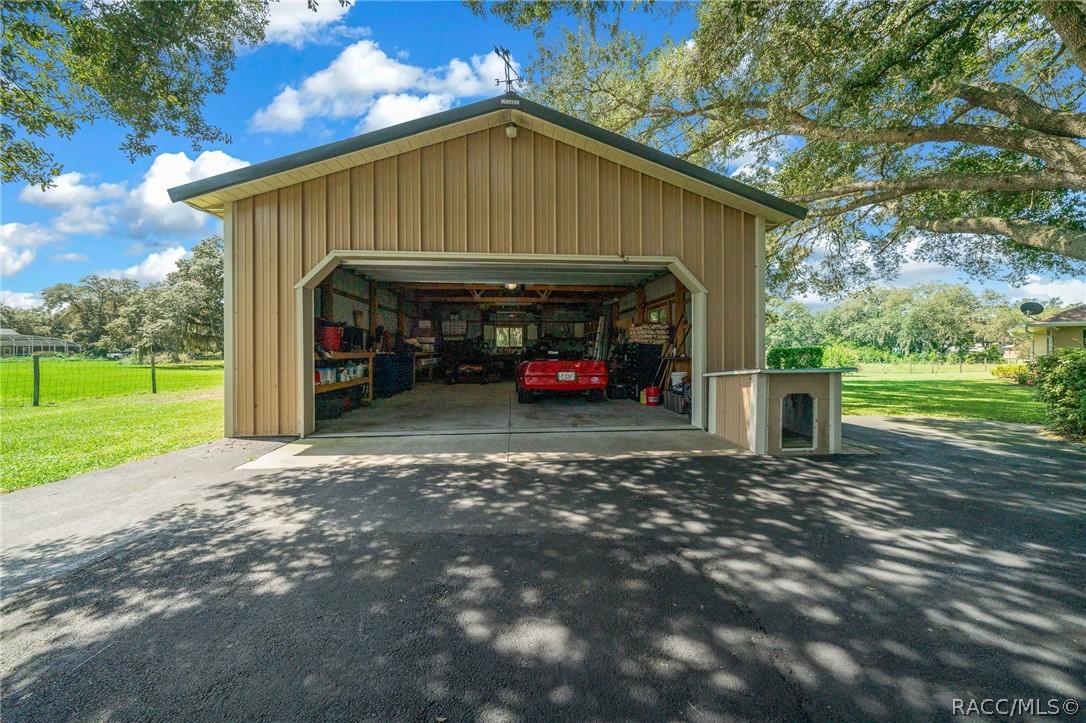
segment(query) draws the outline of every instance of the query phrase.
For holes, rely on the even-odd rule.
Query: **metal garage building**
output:
[[[804,208],[512,94],[495,98],[170,189],[171,198],[224,219],[226,258],[226,431],[228,435],[308,435],[314,431],[314,292],[337,268],[352,268],[389,282],[550,284],[594,283],[608,286],[670,273],[687,291],[680,303],[689,303],[692,424],[756,450],[769,416],[759,412],[759,374],[764,358],[764,236],[766,228],[805,216]],[[735,376],[710,397],[708,374],[722,372]],[[821,402],[833,417],[833,399]],[[830,433],[817,446],[828,449]]]

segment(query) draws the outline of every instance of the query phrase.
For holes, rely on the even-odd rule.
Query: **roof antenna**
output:
[[[499,87],[503,82],[506,86],[506,93],[513,93],[513,84],[523,87],[523,82],[519,75],[514,72],[510,50],[501,46],[494,46],[494,52],[504,62],[505,80],[495,79],[495,85]]]

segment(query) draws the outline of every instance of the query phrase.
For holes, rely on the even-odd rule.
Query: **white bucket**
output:
[[[683,380],[688,374],[687,372],[671,372],[671,386],[676,386],[681,384]]]

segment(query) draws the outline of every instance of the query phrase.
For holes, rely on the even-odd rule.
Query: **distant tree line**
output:
[[[79,342],[87,353],[96,354],[131,350],[141,355],[152,350],[174,356],[222,352],[223,345],[223,246],[221,237],[215,236],[201,242],[193,248],[190,256],[179,261],[176,269],[161,282],[142,287],[135,280],[91,275],[76,283],[61,283],[44,289],[41,294],[44,303],[39,307],[23,310],[0,304],[0,326],[22,333],[54,336]]]
[[[979,345],[990,359],[999,359],[1002,346],[1021,344],[1025,338],[1022,329],[1026,321],[1017,303],[993,291],[977,293],[962,284],[930,283],[907,288],[875,287],[852,295],[837,305],[820,311],[812,311],[803,303],[772,298],[767,302],[767,347],[838,346],[851,348],[855,361],[872,362],[920,356],[927,358],[961,358],[976,353],[973,348]],[[1061,308],[1060,300],[1045,302],[1050,309]]]

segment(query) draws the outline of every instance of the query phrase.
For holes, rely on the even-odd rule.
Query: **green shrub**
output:
[[[1086,350],[1062,349],[1042,357],[1030,365],[1036,380],[1037,398],[1044,406],[1047,427],[1054,432],[1086,440]]]
[[[1033,385],[1033,374],[1030,368],[1027,364],[1006,364],[994,367],[990,372],[995,376],[1002,379],[1012,380],[1021,385]]]
[[[994,344],[989,346],[983,351],[970,351],[963,354],[959,355],[960,359],[966,363],[977,364],[987,362],[999,362],[1002,358],[1002,350],[1000,346]]]
[[[827,346],[823,349],[822,364],[823,368],[856,368],[860,363],[860,355],[858,351],[850,347],[842,345]]]
[[[818,368],[822,367],[823,353],[822,347],[810,346],[808,347],[777,347],[770,349],[767,355],[767,367],[779,369],[795,369]]]

